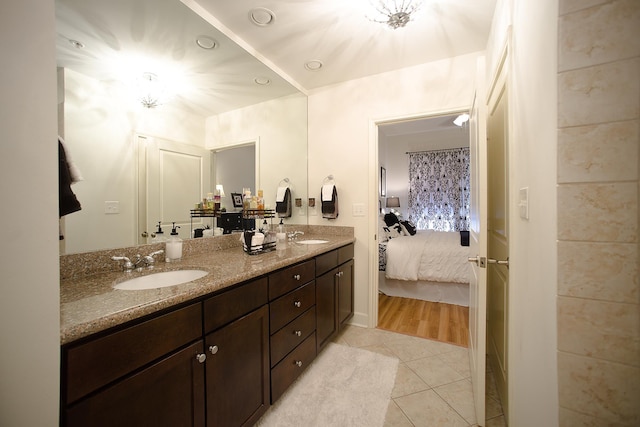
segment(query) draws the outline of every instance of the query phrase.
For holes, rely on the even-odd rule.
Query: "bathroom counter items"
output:
[[[299,226],[295,228],[305,231],[304,239],[324,239],[327,243],[310,245],[300,244],[295,241],[289,242],[277,250],[257,256],[249,256],[243,250],[237,234],[200,239],[185,240],[182,260],[170,263],[158,262],[152,270],[125,272],[110,260],[112,255],[123,255],[128,256],[155,250],[156,245],[129,248],[61,256],[61,345],[66,344],[129,321],[140,318],[172,306],[176,306],[288,266],[317,256],[355,241],[352,227]],[[121,290],[113,288],[114,284],[137,276],[166,271],[193,269],[209,271],[207,275],[199,279],[179,285],[143,290]]]

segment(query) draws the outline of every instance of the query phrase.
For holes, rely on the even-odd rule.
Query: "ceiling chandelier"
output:
[[[411,15],[419,9],[421,0],[378,0],[372,3],[372,4],[379,15],[375,18],[370,18],[372,21],[380,23],[386,24],[393,29],[404,27],[411,19]]]
[[[143,106],[150,109],[158,106],[164,103],[166,96],[166,88],[160,83],[156,74],[148,72],[145,72],[138,80],[138,97]]]

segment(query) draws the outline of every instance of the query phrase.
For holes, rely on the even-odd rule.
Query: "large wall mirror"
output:
[[[159,220],[165,231],[175,221],[183,238],[190,238],[190,211],[201,198],[222,183],[226,196],[222,203],[232,207],[230,194],[241,190],[233,180],[216,171],[215,153],[249,145],[254,147],[254,161],[245,175],[254,174],[251,190],[263,189],[265,200],[274,204],[278,184],[287,177],[295,198],[307,199],[307,98],[291,85],[178,0],[56,0],[59,107],[59,129],[69,155],[84,179],[71,186],[83,208],[62,218],[62,254],[130,246],[140,243],[141,232],[150,232]],[[289,223],[307,224],[306,212],[295,209]],[[180,198],[166,195],[180,192]]]

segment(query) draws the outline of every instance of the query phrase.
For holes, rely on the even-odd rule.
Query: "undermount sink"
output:
[[[321,244],[329,242],[327,241],[329,240],[315,239],[309,239],[305,240],[300,240],[296,241],[297,243],[302,244],[312,245],[315,244]]]
[[[173,271],[159,272],[133,278],[114,284],[114,289],[127,290],[141,290],[161,288],[165,287],[178,285],[202,278],[208,274],[208,271],[198,270],[177,270]]]

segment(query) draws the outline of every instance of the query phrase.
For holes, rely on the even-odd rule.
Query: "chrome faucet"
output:
[[[143,267],[139,267],[139,264],[144,262],[145,266],[152,268],[155,262],[154,256],[160,254],[164,252],[163,250],[159,250],[143,257],[137,253],[135,262],[131,262],[130,258],[123,256],[112,256],[111,259],[115,261],[124,261],[123,266],[123,270],[127,272],[131,271],[134,269],[140,269]]]
[[[289,240],[293,240],[297,238],[298,235],[304,235],[304,232],[300,231],[295,231],[287,234]]]
[[[165,251],[163,250],[158,250],[146,256],[142,257],[139,256],[141,255],[137,255],[137,259],[134,265],[136,268],[140,262],[144,262],[147,267],[153,267],[155,260],[154,256],[157,255],[161,254]]]

